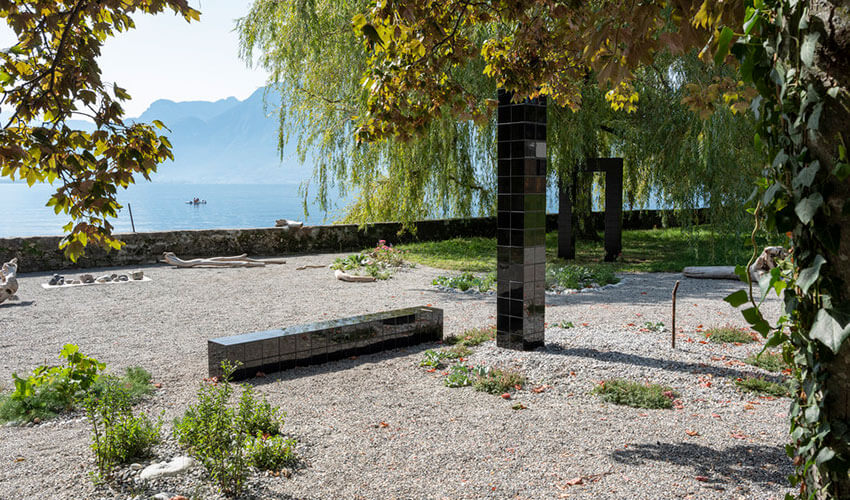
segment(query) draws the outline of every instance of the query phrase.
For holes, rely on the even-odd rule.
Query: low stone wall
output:
[[[228,229],[125,233],[115,235],[126,244],[120,251],[107,251],[93,247],[87,248],[85,256],[74,263],[65,258],[58,246],[62,238],[58,236],[44,237],[0,238],[0,263],[18,257],[20,272],[33,272],[80,268],[126,266],[155,263],[165,251],[173,252],[181,258],[208,257],[246,253],[252,256],[277,256],[286,254],[353,251],[373,246],[382,239],[394,244],[421,241],[434,241],[460,237],[496,237],[496,217],[480,218],[428,220],[415,223],[416,231],[401,233],[401,224],[393,222],[371,224],[363,228],[353,225],[325,225],[290,228]],[[663,211],[624,212],[624,229],[642,229],[662,226],[662,219],[666,218],[668,225],[675,225],[676,221],[672,214],[664,215]],[[557,214],[548,214],[546,231],[557,230]],[[602,229],[602,214],[593,214],[599,219],[597,225]]]

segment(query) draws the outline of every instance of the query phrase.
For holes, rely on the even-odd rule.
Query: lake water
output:
[[[116,232],[131,232],[128,204],[132,209],[135,228],[137,232],[166,230],[273,227],[277,219],[300,220],[314,225],[339,219],[339,207],[327,216],[314,205],[309,207],[309,217],[305,217],[297,184],[271,185],[171,184],[142,183],[118,192],[118,200],[124,207],[112,223]],[[70,219],[63,213],[55,215],[52,208],[44,206],[55,187],[35,184],[32,188],[19,183],[0,183],[0,237],[62,235],[62,228]],[[195,197],[206,200],[206,204],[196,206],[184,203]]]

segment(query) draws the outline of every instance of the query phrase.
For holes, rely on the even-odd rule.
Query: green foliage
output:
[[[714,343],[751,343],[756,341],[756,338],[745,328],[739,328],[728,326],[721,327],[713,327],[705,331],[705,337],[710,341]]]
[[[391,275],[392,271],[408,266],[404,259],[405,250],[396,250],[385,242],[385,240],[380,240],[377,246],[373,249],[357,254],[336,258],[330,267],[331,269],[347,271],[351,271],[355,274],[366,274],[380,280],[387,280]]]
[[[442,269],[472,272],[489,272],[496,268],[496,238],[468,237],[436,241],[428,241],[399,245],[399,247],[407,251],[407,259],[420,264]]]
[[[606,265],[585,266],[581,266],[570,264],[563,265],[553,264],[548,264],[546,270],[546,283],[547,287],[551,287],[556,286],[567,289],[579,289],[594,285],[604,285],[619,282],[611,267]]]
[[[471,354],[471,350],[467,347],[462,345],[457,345],[449,349],[433,350],[425,350],[424,357],[420,362],[419,367],[439,368],[443,366],[446,360],[452,360],[462,358]]]
[[[748,356],[745,360],[746,363],[772,372],[778,372],[790,368],[783,358],[783,354],[770,351],[765,351]]]
[[[482,374],[480,374],[475,381],[473,386],[476,390],[498,395],[520,389],[526,384],[526,378],[521,372],[511,369],[488,368]]]
[[[225,375],[215,383],[201,383],[197,394],[198,402],[190,406],[182,417],[174,421],[174,432],[178,442],[199,459],[209,474],[225,494],[236,495],[242,491],[249,466],[257,460],[264,464],[287,463],[293,459],[292,450],[296,441],[278,438],[285,414],[264,400],[258,401],[251,388],[245,385],[237,407],[229,405],[233,390],[230,378],[236,366],[223,361],[222,366]],[[257,443],[256,439],[265,439],[276,438],[267,443]]]
[[[564,329],[568,329],[576,327],[575,326],[573,322],[571,321],[562,321],[558,323],[554,326]]]
[[[460,336],[452,336],[446,337],[444,341],[446,344],[467,347],[474,347],[495,338],[496,328],[491,326],[492,327],[480,328],[475,328],[464,331]]]
[[[658,409],[667,409],[672,408],[674,399],[679,396],[670,387],[647,383],[643,384],[622,379],[613,379],[604,381],[593,390],[593,394],[598,394],[603,400],[613,403],[637,408]]]
[[[742,379],[738,379],[734,382],[736,386],[745,391],[766,395],[778,397],[789,397],[790,394],[787,383],[783,384],[767,380],[762,377],[747,377]]]
[[[15,390],[0,402],[0,419],[8,421],[30,421],[36,418],[42,419],[51,417],[60,412],[72,409],[75,403],[89,391],[98,379],[100,371],[105,368],[105,364],[80,353],[77,345],[65,344],[60,353],[60,357],[66,360],[65,366],[38,366],[29,377],[23,378],[13,373]]]
[[[278,471],[284,467],[291,464],[295,461],[294,448],[296,444],[295,440],[291,438],[286,438],[280,435],[273,435],[258,433],[254,436],[248,437],[245,442],[245,449],[249,460],[252,465],[258,469],[270,471]]]
[[[455,388],[463,387],[472,385],[474,382],[478,373],[483,372],[483,368],[472,368],[466,365],[459,363],[449,366],[449,370],[443,381],[446,387]]]
[[[154,391],[154,387],[151,383],[151,374],[143,368],[138,366],[134,366],[126,368],[124,375],[117,380],[130,399],[133,405]],[[89,394],[96,397],[104,391],[104,387],[107,382],[104,377],[101,377],[90,387]]]
[[[459,275],[451,276],[439,276],[432,281],[432,284],[446,287],[463,291],[471,289],[475,289],[481,292],[486,292],[492,290],[495,284],[496,278],[495,272],[488,273],[485,277],[477,276],[469,272],[464,272]]]
[[[132,396],[121,380],[107,375],[100,379],[100,392],[96,395],[92,394],[87,397],[84,403],[87,415],[92,426],[92,434],[93,442],[91,446],[95,454],[95,461],[101,474],[109,476],[114,465],[128,463],[135,458],[143,458],[149,455],[153,446],[160,442],[161,420],[155,424],[144,414],[134,416],[132,412]]]
[[[182,0],[102,2],[94,0],[82,0],[71,3],[23,0],[0,5],[0,15],[17,38],[11,48],[3,49],[0,67],[0,88],[4,109],[13,112],[4,121],[0,144],[3,151],[0,177],[25,180],[31,187],[34,183],[58,183],[56,191],[46,203],[57,213],[63,212],[72,219],[63,229],[70,234],[59,244],[71,260],[76,260],[90,242],[116,250],[123,244],[111,236],[112,226],[107,218],[116,216],[121,207],[117,201],[116,187],[127,188],[139,176],[149,179],[159,163],[172,158],[171,145],[165,136],[159,136],[150,124],[122,122],[122,103],[131,97],[117,84],[107,85],[102,80],[96,60],[106,39],[135,26],[131,15],[137,12],[156,14],[168,8],[188,20],[198,20],[199,13]],[[80,116],[92,118],[98,128],[91,133],[69,126],[69,120]],[[157,128],[163,128],[163,123],[153,122]]]
[[[663,332],[665,326],[663,322],[645,322],[643,328],[644,329],[653,332]]]

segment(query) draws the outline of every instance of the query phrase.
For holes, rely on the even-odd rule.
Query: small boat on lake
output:
[[[196,205],[206,204],[207,202],[206,200],[202,200],[198,198],[195,198],[192,200],[184,202],[187,204]]]

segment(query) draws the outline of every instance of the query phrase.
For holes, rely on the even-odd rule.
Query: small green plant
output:
[[[135,366],[126,368],[124,375],[117,381],[127,393],[132,403],[136,403],[153,392],[154,388],[151,382],[151,374],[143,368],[138,366]],[[92,386],[89,391],[90,395],[96,396],[101,393],[106,382],[104,377],[100,377]]]
[[[439,276],[432,281],[432,285],[437,285],[462,291],[466,291],[470,289],[474,289],[480,292],[486,292],[492,290],[495,284],[496,278],[495,272],[488,273],[484,276],[477,276],[470,272],[465,272],[454,276]]]
[[[469,386],[473,384],[476,378],[476,375],[483,374],[484,368],[482,367],[473,368],[459,363],[449,367],[448,373],[444,379],[444,385],[451,388],[455,388]]]
[[[600,286],[619,282],[611,267],[603,265],[589,266],[585,266],[570,264],[564,265],[552,264],[547,266],[546,271],[546,283],[547,287],[558,287],[566,289],[579,289],[588,287],[595,284]]]
[[[283,463],[292,459],[292,450],[295,444],[294,440],[275,440],[266,446],[260,445],[253,441],[258,436],[277,436],[283,423],[284,413],[271,405],[264,399],[258,402],[251,387],[244,386],[239,403],[235,408],[228,404],[234,389],[229,380],[237,366],[223,361],[222,366],[224,375],[215,383],[202,383],[197,393],[198,403],[190,406],[182,418],[175,420],[174,431],[177,441],[199,459],[209,474],[226,495],[238,495],[242,490],[249,466],[255,459],[251,453],[259,454],[263,463],[271,463],[275,460],[271,455],[277,450],[284,454],[278,463]]]
[[[574,328],[574,323],[570,321],[562,321],[558,323],[555,326],[563,329],[567,329]]]
[[[781,353],[777,353],[769,351],[764,351],[758,354],[752,354],[745,359],[745,363],[773,372],[779,372],[789,368]]]
[[[764,379],[763,377],[747,377],[738,379],[734,382],[737,387],[747,392],[750,392],[778,397],[789,397],[790,393],[787,384],[782,384]]]
[[[411,266],[404,261],[404,251],[394,249],[383,240],[380,240],[377,246],[373,249],[365,251],[360,253],[338,258],[331,264],[330,268],[336,270],[351,271],[356,274],[365,274],[380,280],[385,280],[390,278],[392,270]]]
[[[657,323],[649,322],[645,322],[643,328],[649,331],[654,332],[663,332],[664,330],[664,326],[665,326],[663,322],[655,322]]]
[[[457,336],[450,336],[444,339],[444,343],[451,345],[456,345],[467,347],[474,347],[480,344],[493,339],[496,331],[495,327],[488,327],[486,328],[475,328],[468,330]]]
[[[92,426],[93,443],[91,447],[94,452],[97,466],[102,475],[109,476],[115,464],[129,463],[132,459],[148,457],[154,445],[160,442],[161,421],[154,423],[144,414],[134,416],[132,412],[132,396],[121,380],[111,376],[103,376],[99,382],[101,389],[98,395],[90,394],[84,402],[87,415]]]
[[[475,381],[473,385],[476,390],[497,395],[520,389],[526,382],[526,377],[516,370],[509,369],[487,368]]]
[[[258,433],[254,436],[248,437],[245,442],[245,449],[249,460],[252,465],[258,469],[272,471],[278,471],[284,467],[291,464],[295,459],[293,450],[296,444],[295,440],[290,438],[286,438],[280,435],[273,435]]]
[[[716,327],[706,330],[705,335],[708,340],[715,343],[751,343],[756,341],[754,335],[744,328],[737,328],[729,326],[722,327]]]
[[[448,349],[444,349],[446,359],[454,359],[465,358],[472,354],[471,349],[465,345],[459,344],[460,345],[455,345]]]
[[[257,400],[251,387],[247,385],[245,385],[236,410],[237,426],[238,431],[246,436],[263,435],[276,435],[280,433],[280,429],[286,414],[277,407],[272,407],[267,401],[263,394],[262,400]]]
[[[370,251],[368,255],[372,258],[374,262],[381,264],[387,267],[393,267],[398,268],[407,266],[411,266],[404,259],[406,251],[394,248],[384,240],[379,240],[375,248]]]
[[[7,421],[42,419],[54,416],[58,413],[72,409],[98,379],[100,373],[107,366],[93,358],[80,353],[77,345],[65,344],[60,352],[60,357],[67,362],[62,366],[38,366],[29,377],[23,378],[14,373],[12,374],[15,390],[0,401],[0,419]]]
[[[424,352],[424,357],[419,364],[420,367],[438,368],[444,366],[444,361],[450,359],[459,359],[467,356],[472,353],[467,347],[459,345],[449,349],[435,350],[428,350]]]
[[[601,382],[592,392],[598,394],[605,401],[617,404],[649,409],[666,409],[673,407],[673,400],[678,396],[670,387],[653,384],[643,384],[622,379],[612,379]]]

